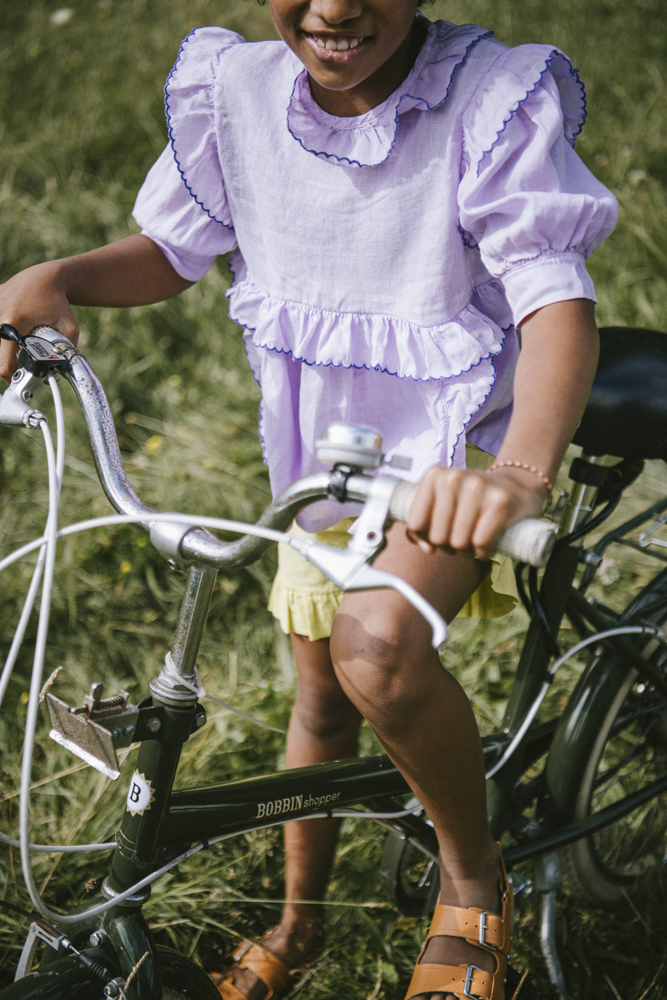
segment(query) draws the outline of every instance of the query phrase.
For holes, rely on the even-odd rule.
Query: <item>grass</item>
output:
[[[0,279],[40,260],[83,251],[136,230],[129,213],[144,174],[167,140],[160,91],[183,35],[198,24],[222,23],[252,39],[275,37],[268,9],[242,0],[70,0],[71,18],[53,23],[60,2],[30,0],[0,8]],[[226,316],[227,270],[222,260],[200,284],[172,302],[136,310],[78,310],[83,344],[108,392],[131,480],[144,499],[159,507],[254,519],[270,499],[256,432],[258,393],[246,367],[239,331]],[[590,119],[577,147],[584,160],[620,197],[620,227],[590,262],[600,299],[599,321],[667,328],[667,155],[665,82],[667,15],[661,0],[469,0],[430,7],[429,15],[485,24],[507,43],[552,42],[570,54],[588,86]],[[93,679],[143,693],[167,650],[183,583],[130,528],[99,530],[61,544],[46,671],[62,666],[53,691],[78,701]],[[328,949],[294,992],[305,1000],[337,996],[401,999],[426,925],[398,914],[382,894],[377,872],[384,837],[376,826],[346,823],[328,895]],[[161,942],[180,948],[210,968],[225,963],[239,936],[259,934],[277,919],[282,893],[280,834],[269,830],[246,836],[199,856],[165,879],[145,911]],[[286,725],[295,686],[290,654],[264,607],[273,568],[270,556],[257,566],[219,577],[199,662],[207,687],[277,725]],[[655,885],[641,907],[616,914],[584,910],[564,891],[559,898],[559,935],[571,992],[579,1000],[655,1000],[666,997],[664,886]],[[125,783],[111,784],[47,740],[45,724],[40,730],[35,762],[34,829],[53,842],[110,839],[118,826]],[[484,732],[497,727],[527,621],[522,611],[495,622],[457,622],[447,663],[466,685]],[[205,730],[186,746],[180,786],[250,774],[282,765],[282,738],[213,710]],[[42,530],[47,487],[40,440],[25,430],[0,428],[0,525],[2,554]],[[0,717],[0,821],[3,830],[17,831],[17,780],[30,658],[28,640]],[[65,390],[69,450],[61,518],[66,521],[107,513],[72,396]],[[48,904],[66,908],[87,895],[86,884],[105,875],[106,859],[76,859],[45,855],[34,861]],[[646,567],[632,555],[621,553],[607,567],[604,600],[621,604],[647,580]],[[30,559],[3,574],[0,649],[7,651],[31,570]],[[531,905],[519,915],[515,953],[534,970],[543,1000],[553,997],[539,953],[537,912]],[[10,982],[24,930],[0,912],[0,984]],[[663,495],[667,481],[662,467],[653,463],[627,497],[626,511]],[[26,904],[16,854],[1,848],[0,881],[4,898]],[[363,752],[373,752],[373,737],[365,730]],[[45,390],[38,405],[50,413]]]

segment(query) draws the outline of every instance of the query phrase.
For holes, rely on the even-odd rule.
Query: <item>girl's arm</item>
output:
[[[585,298],[554,303],[539,309],[521,323],[522,346],[515,374],[513,413],[497,461],[518,461],[540,469],[552,482],[583,413],[596,370],[599,350],[599,337],[594,317],[594,304]],[[539,515],[547,495],[547,488],[534,473],[520,469],[500,468],[492,472],[464,471],[434,467],[427,474],[413,502],[408,527],[423,547],[444,546],[457,550],[473,548],[478,558],[487,558],[494,550],[494,543],[504,527],[524,517]]]
[[[70,305],[105,306],[132,306],[148,304],[172,297],[189,287],[192,283],[182,278],[174,269],[158,246],[146,236],[133,235],[115,243],[77,256],[35,265],[19,273],[0,286],[0,323],[9,323],[25,336],[37,325],[52,326],[75,343],[80,332]],[[9,342],[0,340],[0,375],[8,381],[16,367],[16,347]]]

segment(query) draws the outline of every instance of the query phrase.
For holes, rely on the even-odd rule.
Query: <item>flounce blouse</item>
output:
[[[217,255],[231,251],[230,315],[243,327],[249,362],[262,391],[260,431],[274,495],[298,477],[319,470],[314,444],[333,419],[370,424],[382,432],[386,456],[408,455],[414,464],[404,476],[417,482],[433,464],[464,466],[466,441],[496,454],[511,413],[513,371],[518,354],[517,326],[534,310],[558,300],[596,297],[584,261],[616,225],[617,201],[578,159],[572,145],[585,120],[585,93],[576,71],[560,50],[540,44],[506,48],[481,27],[431,21],[414,66],[399,88],[383,103],[360,117],[340,118],[324,112],[313,99],[304,67],[283,42],[246,43],[238,34],[216,27],[196,29],[185,39],[165,88],[170,141],[140,190],[133,213],[143,232],[159,245],[179,275],[194,282],[204,275]],[[308,508],[298,520],[308,531],[321,530],[355,510],[324,502]]]

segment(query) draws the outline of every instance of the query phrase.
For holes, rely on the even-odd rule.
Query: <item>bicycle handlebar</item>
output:
[[[107,497],[117,513],[143,517],[139,526],[164,555],[177,561],[198,563],[216,568],[238,568],[253,563],[271,547],[273,541],[249,535],[225,543],[197,525],[169,524],[153,521],[151,515],[159,513],[143,502],[131,486],[123,465],[110,408],[102,385],[88,362],[63,335],[47,327],[37,327],[30,336],[50,345],[58,356],[61,372],[72,386],[83,411],[97,473]],[[259,519],[258,525],[284,531],[302,508],[310,503],[331,497],[331,473],[322,472],[308,476],[292,484],[272,502]],[[535,519],[526,519],[507,529],[499,539],[497,551],[535,566],[544,565],[553,547],[555,536],[555,525]],[[410,507],[418,485],[398,480],[389,508],[390,520],[407,522]],[[361,473],[346,476],[344,500],[363,503],[368,499],[373,478]]]

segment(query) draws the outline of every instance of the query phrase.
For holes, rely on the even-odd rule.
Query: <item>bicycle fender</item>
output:
[[[570,823],[574,820],[579,782],[571,780],[573,775],[579,775],[581,768],[593,751],[602,724],[628,676],[629,664],[616,653],[606,650],[593,659],[580,678],[559,721],[547,759],[544,774],[544,789],[540,797],[539,818],[551,829]]]
[[[103,921],[103,929],[107,934],[114,949],[124,979],[128,978],[139,962],[141,963],[132,980],[131,991],[128,1000],[137,997],[141,1000],[162,1000],[162,981],[157,948],[147,923],[140,908],[118,906],[105,913]]]

